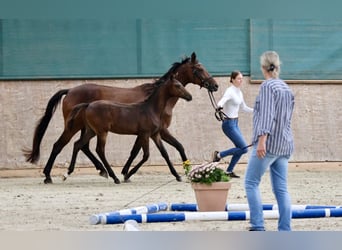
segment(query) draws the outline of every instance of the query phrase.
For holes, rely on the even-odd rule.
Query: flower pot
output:
[[[229,182],[215,182],[211,184],[195,183],[190,184],[194,190],[198,208],[198,211],[202,212],[207,211],[225,211],[227,201],[228,191],[231,187],[231,183]]]

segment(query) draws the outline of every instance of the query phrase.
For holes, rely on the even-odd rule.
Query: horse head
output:
[[[194,83],[192,84],[198,85],[202,88],[203,87],[207,89],[208,91],[213,92],[218,90],[218,85],[214,78],[213,78],[202,64],[198,60],[194,51],[189,59],[189,57],[184,58],[181,62],[174,63],[167,73],[163,74],[165,75],[160,78],[164,79],[168,79],[171,74],[177,74],[176,78],[185,86],[189,83]]]
[[[204,65],[199,62],[196,57],[196,53],[194,51],[191,56],[190,64],[191,64],[192,69],[192,73],[195,78],[193,83],[205,88],[209,91],[213,92],[218,90],[218,85],[214,78],[211,76],[204,66]]]

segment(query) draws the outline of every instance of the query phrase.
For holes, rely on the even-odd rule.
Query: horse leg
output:
[[[61,151],[64,147],[70,140],[75,133],[65,130],[64,130],[62,134],[59,138],[54,144],[48,160],[44,168],[43,173],[45,174],[45,178],[44,183],[47,184],[52,184],[52,180],[50,175],[53,164],[57,156]]]
[[[149,151],[149,137],[139,138],[141,136],[138,136],[140,143],[141,141],[140,145],[143,149],[143,157],[141,161],[135,166],[124,176],[124,180],[125,182],[129,182],[129,178],[138,171],[138,170],[143,164],[144,163],[148,160],[150,154]]]
[[[108,174],[105,168],[102,163],[98,160],[90,150],[89,146],[89,142],[88,142],[81,148],[82,152],[88,157],[95,166],[96,169],[100,171],[99,174],[101,176],[105,178],[108,178]],[[81,131],[81,138],[85,131],[83,128]],[[69,173],[67,174],[71,174],[73,171],[72,169],[71,173],[69,168]]]
[[[181,181],[181,177],[178,174],[170,160],[167,152],[161,140],[160,135],[158,132],[157,134],[151,137],[159,150],[161,154],[167,163],[171,173],[175,176],[177,181]]]
[[[183,162],[188,160],[187,155],[186,157],[185,151],[183,146],[176,138],[171,135],[167,128],[164,128],[160,130],[160,135],[162,139],[172,146],[176,148],[178,152],[179,152]]]
[[[109,176],[113,178],[115,184],[120,184],[120,181],[116,176],[110,165],[107,160],[105,156],[105,148],[107,133],[103,133],[102,135],[97,135],[97,142],[96,151],[103,163],[109,175]]]
[[[88,129],[90,130],[85,130],[82,134],[81,132],[81,136],[74,144],[73,151],[71,161],[68,168],[68,171],[63,177],[64,182],[70,174],[74,171],[77,155],[78,153],[84,146],[85,145],[89,144],[90,139],[94,137],[95,135],[95,134],[92,130]]]
[[[121,174],[126,175],[128,172],[129,168],[134,160],[138,154],[141,148],[141,143],[139,139],[139,137],[137,137],[134,145],[133,146],[132,151],[131,149],[130,155],[121,172]]]
[[[89,147],[89,143],[88,143],[81,148],[81,149],[84,154],[92,161],[95,166],[96,169],[99,170],[99,175],[105,178],[108,178],[108,174],[105,167],[103,165],[93,154],[90,150]]]

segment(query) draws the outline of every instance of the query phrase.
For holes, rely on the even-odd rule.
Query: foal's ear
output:
[[[191,55],[191,62],[193,63],[197,63],[196,54],[194,51]]]

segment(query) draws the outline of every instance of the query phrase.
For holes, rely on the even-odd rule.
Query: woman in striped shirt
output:
[[[269,167],[272,189],[276,198],[279,210],[278,231],[291,231],[291,217],[292,217],[290,196],[288,192],[287,184],[288,161],[293,151],[293,139],[291,127],[291,121],[294,105],[294,96],[288,85],[284,81],[279,78],[280,68],[280,62],[279,55],[273,51],[267,51],[262,54],[260,59],[261,69],[265,79],[261,85],[255,104],[253,118],[253,140],[254,146],[250,156],[245,176],[245,188],[250,211],[250,217],[251,231],[265,231],[261,196],[259,186],[262,177]]]

